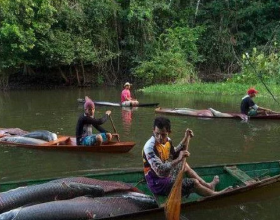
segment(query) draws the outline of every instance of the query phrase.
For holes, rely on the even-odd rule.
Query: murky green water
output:
[[[136,146],[127,154],[99,154],[80,152],[65,152],[36,150],[20,148],[0,147],[0,181],[6,181],[35,178],[55,177],[84,174],[95,168],[113,168],[142,167],[141,153],[142,148],[147,139],[151,136],[153,120],[156,115],[153,108],[136,108],[132,110],[113,107],[97,107],[96,116],[102,116],[108,109],[112,110],[112,116],[115,126],[122,141],[136,141]],[[171,137],[175,144],[180,141],[187,126],[194,131],[195,136],[190,143],[191,156],[187,159],[192,166],[225,163],[276,160],[280,158],[279,134],[280,128],[280,120],[257,120],[246,123],[233,119],[202,119],[180,116],[168,116],[172,123],[172,132]],[[75,128],[78,116],[82,113],[83,108],[77,104],[77,99],[87,95],[98,101],[104,101],[119,102],[120,89],[110,88],[98,89],[46,90],[34,91],[18,91],[0,92],[0,127],[6,128],[17,127],[29,131],[41,129],[49,130],[60,134],[75,135]],[[261,219],[278,219],[280,215],[278,208],[280,204],[280,185],[268,187],[251,194],[212,203],[208,206],[194,209],[183,210],[182,215],[188,219],[250,219],[254,220]],[[220,111],[238,112],[241,97],[229,96],[205,96],[194,94],[179,95],[159,94],[147,95],[136,93],[137,100],[144,103],[159,102],[161,107],[187,107],[197,109],[204,109],[210,107]],[[279,111],[280,107],[271,99],[256,98],[255,101],[260,105]],[[144,219],[163,219],[163,215],[159,214],[154,216],[148,216]],[[114,131],[109,121],[103,126],[108,130]],[[245,197],[248,201],[242,201]]]

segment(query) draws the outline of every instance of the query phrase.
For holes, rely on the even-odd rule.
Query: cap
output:
[[[253,88],[250,88],[247,92],[248,95],[253,94],[257,94],[259,92]]]
[[[130,86],[133,85],[128,82],[127,81],[124,85],[124,87],[126,86]]]
[[[93,108],[95,108],[95,105],[93,101],[87,96],[85,96],[85,98],[84,109]]]

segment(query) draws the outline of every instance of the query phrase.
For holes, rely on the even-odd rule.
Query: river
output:
[[[7,181],[40,178],[70,176],[84,174],[92,169],[107,168],[117,168],[142,167],[141,153],[143,146],[152,133],[153,120],[156,115],[153,108],[149,107],[145,108],[124,109],[116,107],[96,107],[96,117],[102,116],[106,110],[112,110],[112,118],[122,141],[135,141],[137,145],[127,154],[113,154],[47,151],[19,148],[0,147],[0,182]],[[172,124],[172,132],[170,136],[176,145],[183,136],[186,128],[191,128],[196,136],[191,140],[189,150],[192,154],[188,159],[190,166],[196,166],[225,163],[248,162],[258,161],[279,160],[280,154],[279,142],[280,120],[253,120],[245,123],[237,119],[203,119],[181,116],[168,116]],[[14,91],[0,92],[0,128],[13,128],[17,127],[27,131],[38,130],[48,130],[60,134],[75,135],[75,128],[78,116],[83,112],[83,106],[77,103],[77,98],[82,98],[86,95],[97,101],[119,102],[121,88],[83,89],[32,90],[24,91]],[[238,220],[279,219],[280,212],[277,208],[280,204],[280,183],[271,187],[267,187],[256,192],[225,199],[193,209],[191,208],[182,210],[182,218],[191,220],[204,219],[213,219],[218,220],[231,219]],[[138,92],[133,93],[140,102],[144,103],[159,102],[161,107],[187,107],[197,109],[213,108],[220,111],[231,112],[238,112],[241,98],[240,96],[203,95],[195,94],[170,95],[165,93],[148,94]],[[278,112],[280,107],[270,98],[256,97],[255,101],[262,106],[266,106]],[[165,219],[161,213],[153,216],[141,217],[141,219]],[[114,131],[109,121],[103,125],[105,129]]]

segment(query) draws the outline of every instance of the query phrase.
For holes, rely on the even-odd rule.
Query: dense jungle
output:
[[[7,89],[47,87],[115,85],[128,80],[146,86],[157,84],[179,83],[212,82],[228,81],[236,83],[254,84],[260,79],[268,83],[278,84],[280,80],[279,46],[280,34],[279,27],[280,15],[279,11],[280,5],[279,0],[255,0],[251,1],[237,0],[183,0],[63,0],[0,0],[0,89]]]

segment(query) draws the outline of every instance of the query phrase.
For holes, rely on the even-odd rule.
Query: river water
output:
[[[112,118],[122,141],[135,141],[137,145],[127,154],[105,154],[99,153],[47,151],[21,148],[0,147],[0,182],[37,178],[57,177],[79,175],[87,173],[92,169],[142,167],[141,153],[143,146],[152,134],[153,119],[156,115],[153,107],[128,109],[124,109],[116,107],[96,107],[96,117],[100,117],[108,110],[112,110]],[[176,145],[183,136],[186,128],[191,128],[196,136],[191,140],[189,150],[192,154],[188,159],[190,166],[196,166],[225,163],[248,162],[260,161],[279,160],[280,156],[279,136],[280,126],[280,120],[253,120],[245,123],[237,119],[202,119],[183,116],[168,116],[172,124],[172,132],[170,136]],[[73,89],[14,91],[0,92],[0,128],[13,128],[17,127],[27,131],[38,130],[49,130],[58,134],[75,135],[75,128],[78,116],[83,112],[83,107],[77,103],[77,98],[82,98],[86,95],[97,101],[119,102],[121,89],[111,88],[98,88],[96,89]],[[279,184],[256,191],[210,203],[196,208],[189,208],[182,211],[182,219],[196,220],[201,219],[238,219],[254,220],[263,219],[279,219],[280,212],[277,208],[280,204],[280,184]],[[159,102],[161,107],[169,107],[173,108],[186,107],[197,109],[205,109],[211,107],[217,110],[227,112],[238,112],[241,96],[204,95],[194,94],[172,95],[164,93],[152,94],[145,94],[138,92],[133,93],[139,101],[143,103]],[[255,97],[255,101],[260,105],[279,111],[279,106],[270,98]],[[162,214],[151,215],[140,219],[164,219]],[[103,127],[108,130],[113,131],[111,123],[107,122]]]

